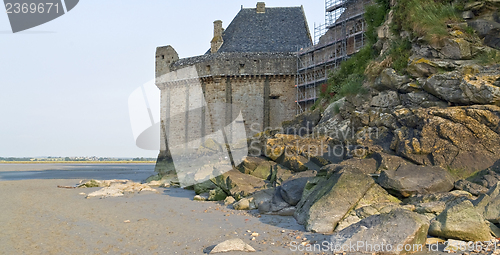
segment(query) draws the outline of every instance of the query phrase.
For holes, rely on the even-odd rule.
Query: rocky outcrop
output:
[[[336,233],[332,236],[331,241],[334,247],[340,247],[336,253],[360,254],[358,253],[371,254],[376,254],[380,253],[384,250],[383,254],[403,254],[426,250],[425,243],[429,226],[428,222],[425,218],[414,212],[400,209],[387,213],[371,216]]]
[[[404,165],[393,171],[387,170],[382,171],[379,178],[377,179],[377,183],[386,189],[399,196],[406,197],[418,194],[425,194],[443,192],[448,192],[454,188],[454,182],[452,177],[449,172],[440,167],[428,166]]]
[[[448,167],[455,169],[467,169],[469,174],[475,171],[484,169],[492,165],[500,156],[500,111],[500,107],[489,105],[475,105],[469,106],[442,108],[399,109],[394,113],[401,127],[394,130],[394,137],[390,146],[398,154],[418,164]]]

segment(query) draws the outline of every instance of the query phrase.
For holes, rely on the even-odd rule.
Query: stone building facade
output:
[[[181,59],[172,46],[158,47],[156,51],[156,84],[161,91],[161,148],[157,166],[157,172],[164,172],[168,167],[161,163],[170,161],[172,145],[196,150],[207,136],[225,128],[232,123],[243,124],[247,137],[262,131],[267,127],[280,128],[283,121],[293,118],[296,112],[296,99],[295,79],[297,64],[296,50],[298,45],[311,45],[312,43],[305,15],[302,7],[284,7],[270,8],[258,2],[256,8],[243,8],[225,30],[220,20],[214,22],[214,36],[210,43],[210,49],[203,55]],[[230,141],[233,137],[227,137]]]

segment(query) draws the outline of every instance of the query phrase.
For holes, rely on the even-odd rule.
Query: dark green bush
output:
[[[377,41],[377,33],[376,29],[383,24],[390,9],[390,1],[386,0],[378,0],[376,4],[370,5],[365,7],[365,13],[364,17],[367,24],[366,34],[367,40],[370,44],[375,44]]]
[[[398,39],[393,41],[393,42],[389,51],[389,55],[392,57],[393,61],[392,67],[400,74],[405,74],[406,70],[411,52],[411,43],[408,39],[404,39],[400,38]]]

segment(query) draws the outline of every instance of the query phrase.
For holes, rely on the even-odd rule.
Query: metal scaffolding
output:
[[[357,52],[364,46],[365,40],[364,34],[366,26],[364,19],[364,4],[371,0],[325,0],[325,23],[314,27],[314,44],[310,47],[298,47],[297,54],[296,94],[297,114],[301,113],[315,103],[318,97],[322,85],[327,83],[329,73],[337,68],[341,62],[347,59],[353,54]]]

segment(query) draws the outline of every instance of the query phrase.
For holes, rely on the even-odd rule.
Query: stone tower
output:
[[[174,49],[170,46],[156,48],[156,84],[161,91],[161,119],[164,126],[161,130],[161,149],[156,169],[160,173],[168,171],[171,166],[168,161],[169,151],[168,144],[185,144],[185,148],[196,150],[199,145],[193,142],[194,137],[204,137],[227,127],[228,123],[234,122],[241,113],[243,120],[236,120],[243,124],[248,137],[267,128],[279,128],[284,120],[291,119],[296,113],[295,92],[295,79],[297,64],[296,50],[298,45],[312,45],[311,39],[305,16],[302,7],[288,7],[270,8],[260,1],[255,8],[243,8],[224,31],[221,20],[214,21],[214,36],[210,42],[210,49],[203,55],[183,59],[179,59]],[[168,122],[174,123],[169,126]],[[166,141],[167,137],[172,140]]]

